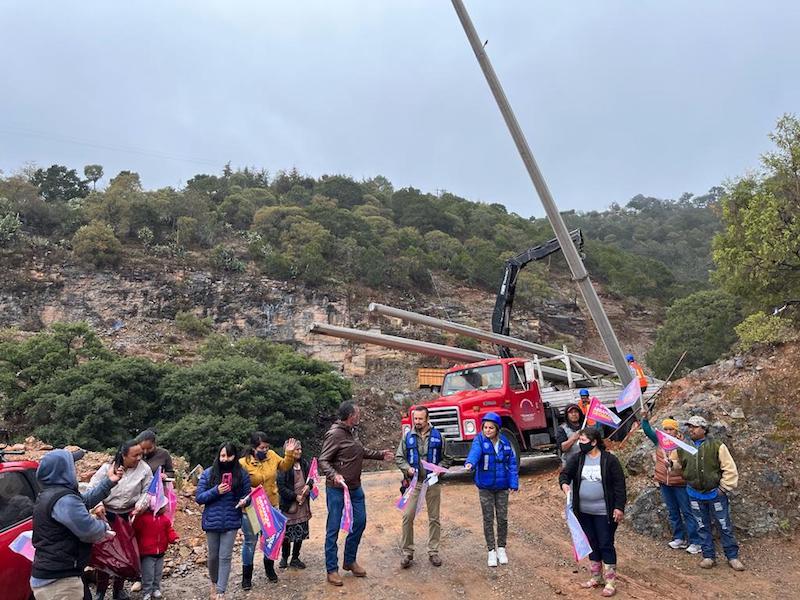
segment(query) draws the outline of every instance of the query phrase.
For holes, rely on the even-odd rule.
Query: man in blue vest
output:
[[[429,522],[428,553],[431,564],[437,567],[441,566],[442,562],[439,556],[439,548],[441,532],[440,517],[441,486],[436,475],[425,470],[421,464],[422,460],[438,465],[445,459],[444,450],[444,441],[439,431],[430,425],[428,411],[425,406],[417,406],[412,409],[413,428],[406,433],[401,440],[395,455],[395,461],[405,477],[412,479],[417,473],[417,481],[403,514],[401,540],[403,555],[400,567],[407,568],[411,565],[414,555],[414,522],[420,493],[424,483],[428,483],[425,495]]]

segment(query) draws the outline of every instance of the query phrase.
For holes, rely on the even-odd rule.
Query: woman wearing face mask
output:
[[[250,492],[250,480],[247,473],[237,461],[238,449],[233,443],[228,442],[221,446],[212,466],[204,471],[200,478],[196,492],[196,501],[204,506],[201,523],[207,537],[208,551],[207,563],[211,582],[210,600],[224,600],[231,564],[232,551],[237,531],[242,524],[242,509],[247,503],[247,497]]]
[[[279,508],[279,495],[277,485],[277,475],[278,471],[286,472],[292,469],[295,461],[294,453],[297,447],[297,441],[293,438],[288,439],[284,445],[284,458],[271,450],[265,433],[258,431],[251,434],[250,449],[248,455],[240,459],[240,463],[243,469],[248,473],[251,487],[262,486],[268,496],[273,507]],[[255,549],[259,533],[252,530],[248,519],[244,517],[241,524],[245,538],[242,547],[242,562],[243,566],[242,581],[242,588],[246,590],[251,589]],[[274,561],[269,559],[265,556],[263,560],[266,575],[270,582],[278,582],[278,577],[274,568]]]
[[[589,588],[604,586],[602,595],[608,598],[616,593],[616,565],[617,561],[614,539],[616,528],[623,519],[626,500],[626,486],[624,473],[617,457],[606,450],[601,431],[592,428],[582,430],[579,439],[580,453],[569,460],[559,475],[559,483],[566,496],[572,495],[572,508],[586,534],[592,550],[589,556],[590,561],[591,579],[582,586]]]

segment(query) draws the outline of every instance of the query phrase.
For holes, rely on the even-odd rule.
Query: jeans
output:
[[[337,541],[341,518],[344,507],[344,492],[342,488],[326,487],[326,500],[328,513],[326,527],[325,552],[326,569],[328,573],[338,571],[338,548]],[[363,488],[359,487],[350,491],[353,514],[353,522],[352,531],[346,536],[344,554],[344,565],[350,565],[356,561],[359,544],[366,525],[366,508]]]
[[[241,552],[242,556],[242,563],[244,567],[251,567],[254,563],[254,556],[259,535],[259,532],[254,532],[251,527],[250,522],[245,514],[242,519],[242,530],[244,535],[244,539]]]
[[[689,503],[689,499],[685,486],[669,486],[660,484],[660,491],[668,512],[670,525],[674,539],[688,540],[690,544],[701,544],[697,523],[692,513]]]
[[[690,499],[690,505],[693,515],[698,526],[698,532],[701,542],[703,557],[714,559],[716,555],[713,537],[713,525],[715,521],[721,533],[721,539],[725,555],[728,561],[738,557],[739,547],[733,532],[733,527],[729,512],[729,500],[725,494],[719,493],[716,499],[708,500],[702,500]]]
[[[161,581],[164,561],[164,554],[159,555],[145,555],[141,556],[142,585],[141,592],[142,596],[149,594],[156,590],[160,590]]]
[[[496,546],[504,549],[506,545],[508,522],[507,523],[509,489],[497,490],[479,489],[479,499],[482,512],[484,535],[488,550],[490,551],[495,549],[495,540],[494,523],[496,514],[497,526],[497,535]]]
[[[589,555],[589,561],[602,562],[608,565],[616,565],[617,559],[615,547],[615,534],[617,527],[617,523],[609,522],[608,515],[595,515],[579,512],[577,515],[579,522],[585,533],[593,551]]]
[[[231,567],[232,552],[237,530],[229,530],[227,531],[207,531],[208,557],[207,561],[210,580],[216,585],[217,593],[224,594],[226,590]]]

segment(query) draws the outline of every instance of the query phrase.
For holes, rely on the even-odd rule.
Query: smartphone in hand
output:
[[[232,487],[232,473],[223,473],[221,483],[227,485],[228,487]]]

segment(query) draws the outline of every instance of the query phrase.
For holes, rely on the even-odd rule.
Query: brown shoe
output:
[[[429,555],[429,560],[433,566],[438,567],[442,566],[442,561],[438,554],[433,554]]]
[[[745,566],[743,564],[738,558],[734,558],[729,560],[729,565],[733,570],[738,571],[743,571],[745,570]]]
[[[343,586],[343,581],[337,570],[333,572],[327,572],[327,582],[332,585],[337,586]]]
[[[363,568],[359,566],[357,562],[352,563],[343,565],[343,569],[351,572],[353,576],[358,577],[366,577],[367,573]]]
[[[409,555],[404,555],[400,563],[401,568],[405,569],[409,568],[413,560],[413,557]]]

